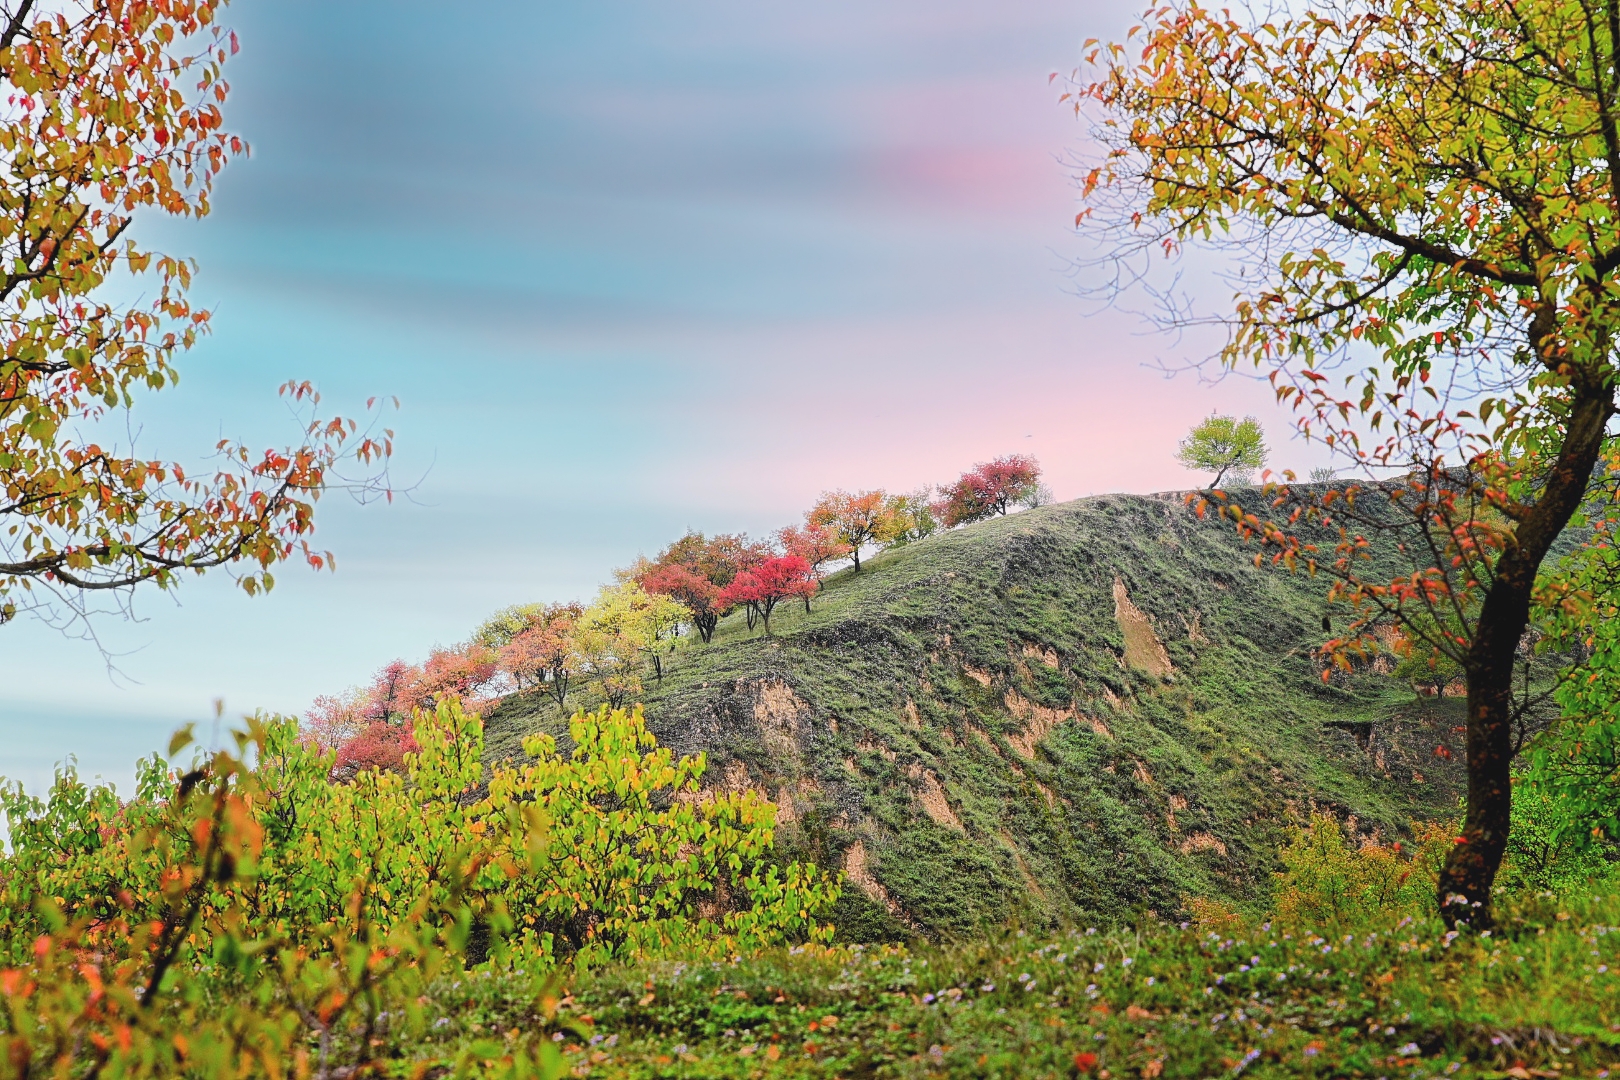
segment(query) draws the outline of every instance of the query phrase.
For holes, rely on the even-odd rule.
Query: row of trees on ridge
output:
[[[520,603],[494,613],[463,644],[437,649],[419,666],[396,660],[379,670],[369,685],[317,699],[306,713],[306,726],[320,743],[338,749],[337,774],[351,775],[363,768],[399,769],[415,747],[411,717],[449,697],[478,712],[508,693],[544,693],[566,710],[569,694],[586,685],[615,710],[640,697],[648,677],[660,683],[675,652],[711,641],[722,617],[740,610],[748,628],[771,633],[771,618],[782,603],[801,602],[807,613],[829,570],[846,559],[858,574],[863,550],[893,548],[916,542],[938,531],[1051,501],[1034,458],[1014,455],[975,465],[952,484],[894,496],[882,490],[824,492],[800,523],[782,528],[769,541],[738,534],[687,533],[657,554],[620,569],[591,603]]]

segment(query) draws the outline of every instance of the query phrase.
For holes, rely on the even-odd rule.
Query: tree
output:
[[[582,670],[593,679],[606,700],[616,709],[641,692],[640,667],[644,658],[651,661],[660,680],[662,676],[662,652],[677,646],[681,639],[679,632],[685,613],[683,606],[666,596],[650,595],[632,580],[602,588],[596,600],[581,614],[573,635],[573,648],[579,656]]]
[[[1428,644],[1429,640],[1451,633],[1450,629],[1432,621],[1421,636],[1397,633],[1393,648],[1398,658],[1392,673],[1395,678],[1406,680],[1419,695],[1426,688],[1434,697],[1443,696],[1445,689],[1464,674],[1461,665],[1447,652]]]
[[[634,579],[648,593],[668,597],[684,605],[703,642],[709,643],[723,610],[714,606],[721,590],[742,570],[757,565],[772,554],[768,545],[750,540],[744,535],[723,534],[707,540],[702,533],[691,532],[666,548],[656,560],[636,568]]]
[[[1251,415],[1238,422],[1233,416],[1212,415],[1196,426],[1179,445],[1176,459],[1184,466],[1193,470],[1215,473],[1208,488],[1214,491],[1229,472],[1247,478],[1266,464],[1268,452],[1259,422]]]
[[[721,613],[716,602],[722,588],[688,567],[677,565],[653,567],[640,580],[641,585],[648,593],[666,597],[682,605],[704,643],[710,642]]]
[[[848,546],[840,543],[828,526],[807,525],[803,526],[787,526],[777,532],[777,542],[783,554],[804,558],[811,570],[820,579],[822,567],[828,563],[846,557],[850,554]]]
[[[578,603],[549,604],[529,615],[529,627],[510,640],[501,651],[501,664],[520,688],[543,688],[555,699],[560,710],[566,708],[566,699],[571,681],[579,670],[579,658],[574,642],[574,635],[584,610]]]
[[[1366,482],[1281,492],[1278,513],[1262,516],[1214,500],[1279,561],[1329,574],[1334,598],[1352,605],[1359,618],[1338,646],[1347,648],[1383,622],[1421,633],[1420,619],[1445,611],[1457,619],[1458,640],[1429,642],[1461,665],[1468,690],[1466,819],[1441,873],[1436,897],[1447,920],[1490,925],[1491,887],[1510,836],[1516,721],[1514,661],[1548,551],[1588,496],[1615,402],[1614,335],[1620,312],[1620,99],[1615,92],[1620,4],[1613,0],[1345,0],[1253,25],[1225,11],[1170,6],[1150,11],[1139,57],[1116,45],[1090,53],[1098,76],[1077,88],[1078,107],[1093,112],[1104,155],[1084,177],[1085,219],[1111,236],[1112,287],[1124,288],[1151,260],[1195,245],[1222,249],[1242,264],[1221,361],[1267,367],[1279,398],[1296,409],[1301,433],[1331,446]],[[1368,569],[1368,547],[1381,542],[1412,563],[1393,581]]]
[[[1044,483],[1037,482],[1017,501],[1027,509],[1035,509],[1052,504],[1056,501],[1055,496],[1051,488]]]
[[[727,606],[745,605],[763,621],[766,634],[771,635],[770,618],[777,604],[786,599],[797,597],[804,600],[808,612],[810,599],[820,586],[806,560],[796,554],[770,558],[753,569],[740,573],[721,594],[721,602]]]
[[[825,492],[804,518],[808,526],[828,529],[838,543],[847,547],[853,557],[855,573],[860,572],[860,550],[864,545],[885,542],[894,536],[899,525],[892,501],[882,489],[852,494],[840,491]]]
[[[1022,500],[1039,485],[1040,467],[1033,458],[1017,455],[1011,455],[976,465],[953,484],[942,489],[941,519],[948,528],[1007,513],[1008,509]]]
[[[546,606],[537,602],[511,605],[496,612],[484,621],[473,633],[472,640],[493,649],[502,649],[523,632],[535,625],[536,620],[544,617]]]
[[[224,63],[237,40],[215,22],[220,0],[117,4],[70,0],[43,8],[28,0],[0,4],[0,80],[8,106],[0,131],[5,177],[0,196],[0,622],[27,608],[49,619],[85,617],[93,595],[125,598],[142,583],[170,590],[186,574],[230,566],[250,595],[273,586],[272,568],[299,553],[312,567],[330,566],[330,555],[309,548],[315,504],[347,459],[370,466],[391,454],[391,432],[374,437],[349,420],[317,418],[318,396],[308,383],[288,383],[281,391],[305,413],[304,442],[258,453],[227,439],[214,448],[218,465],[211,476],[137,454],[135,447],[96,438],[114,431],[113,413],[132,408],[138,390],[159,390],[176,380],[175,358],[206,332],[210,315],[187,299],[194,264],[141,246],[130,229],[136,217],[153,210],[181,217],[206,215],[214,177],[246,145],[223,129]],[[380,490],[381,481],[362,479],[361,491]]]
[[[608,630],[631,654],[632,663],[644,657],[652,664],[657,680],[662,680],[664,657],[679,648],[686,639],[683,633],[687,612],[683,605],[670,597],[647,592],[632,579],[620,584],[604,587],[596,600],[586,611],[582,621],[586,626]]]
[[[917,491],[893,497],[889,506],[895,520],[887,546],[900,547],[926,538],[939,529],[940,522],[931,498],[932,488],[925,487]]]

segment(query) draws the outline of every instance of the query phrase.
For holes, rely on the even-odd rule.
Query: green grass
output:
[[[1016,918],[1031,928],[1118,924],[1151,913],[1169,917],[1193,894],[1259,904],[1285,828],[1314,806],[1388,834],[1456,805],[1461,757],[1436,758],[1437,744],[1458,749],[1456,701],[1416,703],[1409,688],[1374,673],[1328,687],[1310,653],[1325,637],[1325,582],[1252,565],[1253,553],[1224,523],[1198,520],[1177,497],[1110,496],[1053,506],[956,530],[881,555],[832,577],[810,613],[784,606],[773,619],[774,638],[748,632],[739,615],[723,620],[712,644],[678,655],[662,685],[649,685],[645,701],[651,726],[664,746],[709,754],[711,781],[756,786],[785,805],[784,855],[844,867],[864,852],[865,888],[850,886],[836,918],[846,940],[965,939]],[[1113,594],[1116,577],[1150,621],[1176,672],[1166,680],[1127,665]],[[509,700],[487,717],[486,740],[492,759],[516,753],[524,732],[563,725],[555,706],[535,694]],[[1026,753],[1033,708],[1069,713]],[[1368,746],[1357,741],[1356,724],[1371,725]],[[587,688],[570,705],[594,701]]]
[[[1448,935],[1439,923],[1373,911],[1350,926],[1306,928],[1261,921],[1219,930],[1146,923],[1141,930],[1076,930],[1056,935],[1010,932],[973,944],[912,949],[894,946],[785,951],[730,962],[646,964],[575,976],[563,1015],[580,1025],[562,1037],[572,1061],[596,1077],[1074,1077],[1077,1057],[1099,1079],[1229,1076],[1465,1077],[1600,1076],[1620,1064],[1620,896],[1557,900],[1544,896],[1506,903],[1503,924],[1495,936]],[[451,1019],[441,1034],[447,1045],[532,1025],[520,980],[472,973],[433,1004]]]

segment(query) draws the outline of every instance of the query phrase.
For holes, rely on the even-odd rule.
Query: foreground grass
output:
[[[1319,1076],[1602,1077],[1620,1061],[1620,898],[1606,894],[1574,902],[1537,897],[1510,907],[1496,935],[1448,934],[1438,922],[1400,918],[1315,930],[1264,923],[1244,927],[1153,926],[1134,932],[1077,932],[1045,939],[1014,933],[992,943],[911,951],[896,947],[805,949],[716,963],[670,963],[608,969],[576,978],[557,1016],[572,1023],[554,1034],[577,1074],[611,1077],[1099,1077]],[[441,1053],[469,1040],[511,1039],[540,1021],[526,1006],[520,979],[475,972],[442,988]],[[404,1053],[420,1062],[423,1046]]]

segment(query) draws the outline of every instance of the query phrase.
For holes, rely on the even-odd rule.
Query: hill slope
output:
[[[1178,495],[1102,497],[1052,506],[938,535],[834,576],[810,615],[784,608],[773,618],[774,639],[747,633],[737,615],[724,622],[712,645],[681,654],[644,703],[660,741],[682,752],[706,751],[715,786],[760,788],[779,802],[788,848],[847,871],[853,884],[838,916],[846,937],[958,936],[1015,918],[1031,923],[1107,921],[1147,910],[1169,915],[1190,895],[1262,900],[1285,826],[1317,806],[1387,832],[1456,804],[1461,771],[1434,754],[1439,743],[1459,751],[1460,700],[1419,700],[1389,677],[1367,672],[1345,687],[1324,685],[1311,651],[1324,638],[1325,582],[1253,565],[1254,551],[1221,522],[1197,520]],[[561,726],[557,708],[535,694],[509,698],[486,718],[491,757],[516,753],[523,733]]]

